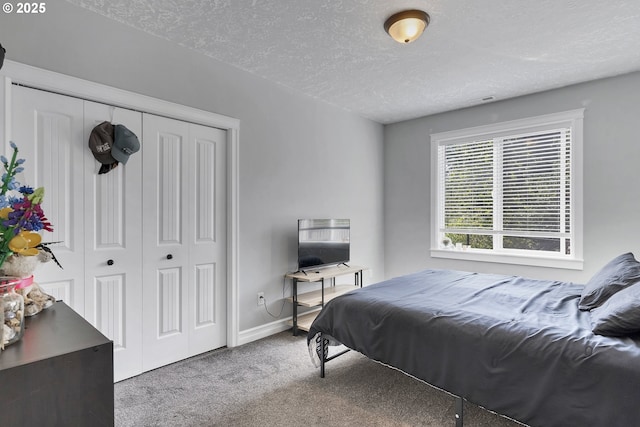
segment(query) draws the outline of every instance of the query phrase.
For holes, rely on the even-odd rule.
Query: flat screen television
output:
[[[305,270],[314,268],[347,263],[350,259],[350,219],[298,219],[298,270]]]

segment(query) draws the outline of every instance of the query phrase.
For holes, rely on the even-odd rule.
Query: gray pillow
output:
[[[602,335],[615,336],[622,336],[638,332],[640,332],[640,282],[639,282],[616,293],[612,296],[599,307],[594,309],[590,312],[592,329],[594,333]]]
[[[590,310],[599,306],[615,293],[627,287],[636,282],[640,281],[640,264],[634,257],[632,253],[626,253],[615,258],[608,263],[587,282],[582,292],[578,307],[582,310]]]

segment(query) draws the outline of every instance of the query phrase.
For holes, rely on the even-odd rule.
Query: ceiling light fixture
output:
[[[421,36],[424,30],[428,25],[430,21],[430,17],[426,12],[418,10],[407,10],[395,14],[389,17],[385,22],[384,27],[386,32],[397,42],[406,44],[412,42]]]

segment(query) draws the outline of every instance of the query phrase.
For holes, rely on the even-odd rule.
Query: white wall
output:
[[[239,190],[239,251],[240,331],[255,328],[273,321],[256,302],[256,292],[264,291],[271,312],[280,312],[284,273],[296,267],[297,219],[304,217],[348,217],[352,223],[352,259],[354,263],[373,267],[373,274],[364,278],[369,282],[383,278],[383,126],[221,63],[190,50],[138,31],[62,1],[55,1],[42,16],[0,14],[0,42],[7,50],[7,59],[216,113],[240,119]],[[287,302],[281,317],[291,316],[291,309]]]
[[[531,277],[555,279],[585,283],[601,266],[620,253],[631,251],[640,259],[640,173],[640,134],[637,127],[640,122],[640,72],[608,79],[604,79],[504,101],[431,116],[385,126],[385,177],[384,191],[385,201],[385,271],[388,277],[426,268],[443,268],[522,275]],[[430,134],[574,109],[585,107],[584,127],[584,271],[577,271],[430,258]]]

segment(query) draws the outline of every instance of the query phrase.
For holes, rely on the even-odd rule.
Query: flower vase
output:
[[[0,336],[0,349],[4,349],[7,345],[11,345],[21,339],[24,333],[24,300],[23,296],[17,293],[15,287],[22,281],[19,277],[0,277],[0,302],[2,305],[2,311],[3,321],[1,325],[2,329]]]

